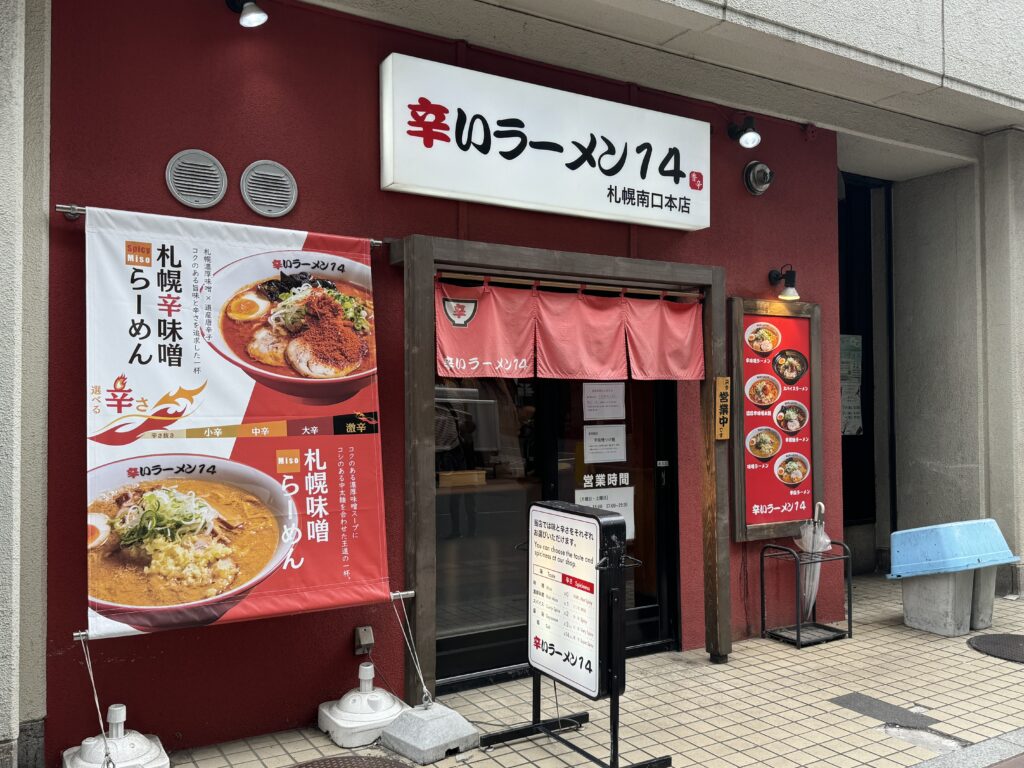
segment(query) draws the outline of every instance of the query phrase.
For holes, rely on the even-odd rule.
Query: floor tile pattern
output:
[[[900,586],[879,577],[856,578],[854,586],[854,637],[800,650],[775,641],[756,639],[736,643],[727,665],[711,665],[703,650],[657,654],[628,661],[628,688],[622,703],[621,749],[623,764],[671,754],[674,766],[716,768],[826,766],[891,768],[914,765],[940,755],[935,751],[886,734],[881,721],[830,701],[848,694],[862,694],[934,719],[932,730],[971,745],[1024,728],[1024,665],[988,657],[969,648],[963,638],[945,638],[903,627]],[[179,768],[279,768],[324,756],[347,754],[386,754],[377,746],[355,752],[340,749],[312,727],[175,753],[171,761]],[[532,688],[526,679],[447,696],[442,701],[488,732],[528,721]],[[567,747],[542,737],[444,759],[439,768],[500,768],[584,766],[589,764]],[[588,710],[592,721],[567,738],[607,760],[607,702],[592,702],[559,687],[556,698],[551,681],[545,683],[545,716]],[[1024,633],[1024,602],[997,598],[992,632]]]

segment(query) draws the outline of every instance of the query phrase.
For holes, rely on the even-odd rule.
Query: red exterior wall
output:
[[[841,535],[835,134],[819,130],[813,140],[797,125],[767,118],[758,122],[764,141],[755,153],[744,150],[725,136],[730,110],[538,64],[297,4],[260,0],[272,17],[266,27],[244,31],[221,2],[178,0],[170,13],[133,0],[53,0],[52,55],[52,201],[266,225],[242,203],[237,186],[241,171],[253,160],[270,157],[287,165],[300,184],[299,204],[280,226],[381,238],[417,233],[537,247],[725,266],[729,295],[771,297],[767,271],[787,261],[798,267],[802,298],[822,305],[825,482],[830,534]],[[637,227],[379,191],[378,64],[391,52],[399,52],[712,122],[712,228],[696,233]],[[312,722],[316,705],[354,686],[356,661],[350,650],[355,625],[374,625],[380,671],[396,686],[402,679],[402,643],[389,606],[376,606],[93,643],[97,682],[104,703],[127,702],[131,727],[159,733],[170,750]],[[70,635],[85,625],[86,577],[80,528],[85,499],[84,227],[54,215],[51,226],[48,607],[48,680],[47,764],[56,766],[60,751],[97,731],[81,656]],[[377,253],[374,270],[380,349],[380,381],[389,553],[393,589],[403,586],[403,447],[402,274]],[[681,568],[683,643],[687,649],[704,645],[699,497],[701,452],[697,384],[680,385]],[[232,185],[222,204],[198,213],[178,205],[167,192],[162,175],[169,157],[186,146],[206,149],[222,160]],[[757,544],[732,546],[733,628],[737,639],[758,631]],[[749,197],[741,183],[741,168],[755,156],[777,170],[777,180],[764,198]],[[823,576],[822,607],[829,619],[842,616],[838,571]],[[790,588],[776,582],[771,590],[773,611],[784,609]]]

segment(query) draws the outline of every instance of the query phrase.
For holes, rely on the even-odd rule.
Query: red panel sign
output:
[[[805,317],[780,317],[746,314],[743,323],[743,401],[736,405],[743,408],[746,435],[737,435],[744,443],[745,518],[748,525],[760,525],[808,519],[813,515],[811,472],[812,442],[810,425],[811,413],[811,370],[810,319]]]

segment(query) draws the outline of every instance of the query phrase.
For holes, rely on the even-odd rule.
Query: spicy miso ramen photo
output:
[[[103,466],[90,474],[90,501],[87,511],[88,588],[91,605],[102,613],[128,614],[142,626],[215,620],[231,603],[218,608],[217,603],[232,596],[239,597],[279,566],[288,549],[282,542],[281,529],[295,522],[294,506],[273,479],[255,469],[226,460],[203,457],[204,462],[216,462],[217,474],[167,476],[151,479],[128,479],[127,470],[145,466],[145,459],[130,459]],[[190,465],[195,466],[196,457],[190,456]]]
[[[754,404],[762,408],[768,408],[778,400],[781,394],[781,385],[775,377],[767,374],[759,374],[752,377],[746,382],[745,391],[748,399]]]
[[[301,258],[284,258],[280,251],[241,259],[213,274],[212,302],[219,313],[216,331],[209,341],[217,351],[263,385],[313,401],[336,402],[350,396],[369,383],[376,371],[375,321],[369,267],[344,257],[304,253]],[[291,262],[332,267],[328,270],[296,269],[272,270],[270,265]]]

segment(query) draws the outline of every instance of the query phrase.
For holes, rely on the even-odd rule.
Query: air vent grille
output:
[[[186,206],[199,209],[212,207],[222,200],[227,190],[227,178],[224,168],[217,159],[203,150],[186,149],[173,156],[166,167],[165,176],[168,188],[174,198]]]
[[[285,167],[273,161],[261,160],[252,164],[243,172],[241,180],[241,190],[243,198],[250,208],[261,215],[269,217],[280,217],[290,212],[297,202],[297,185],[293,176]]]

